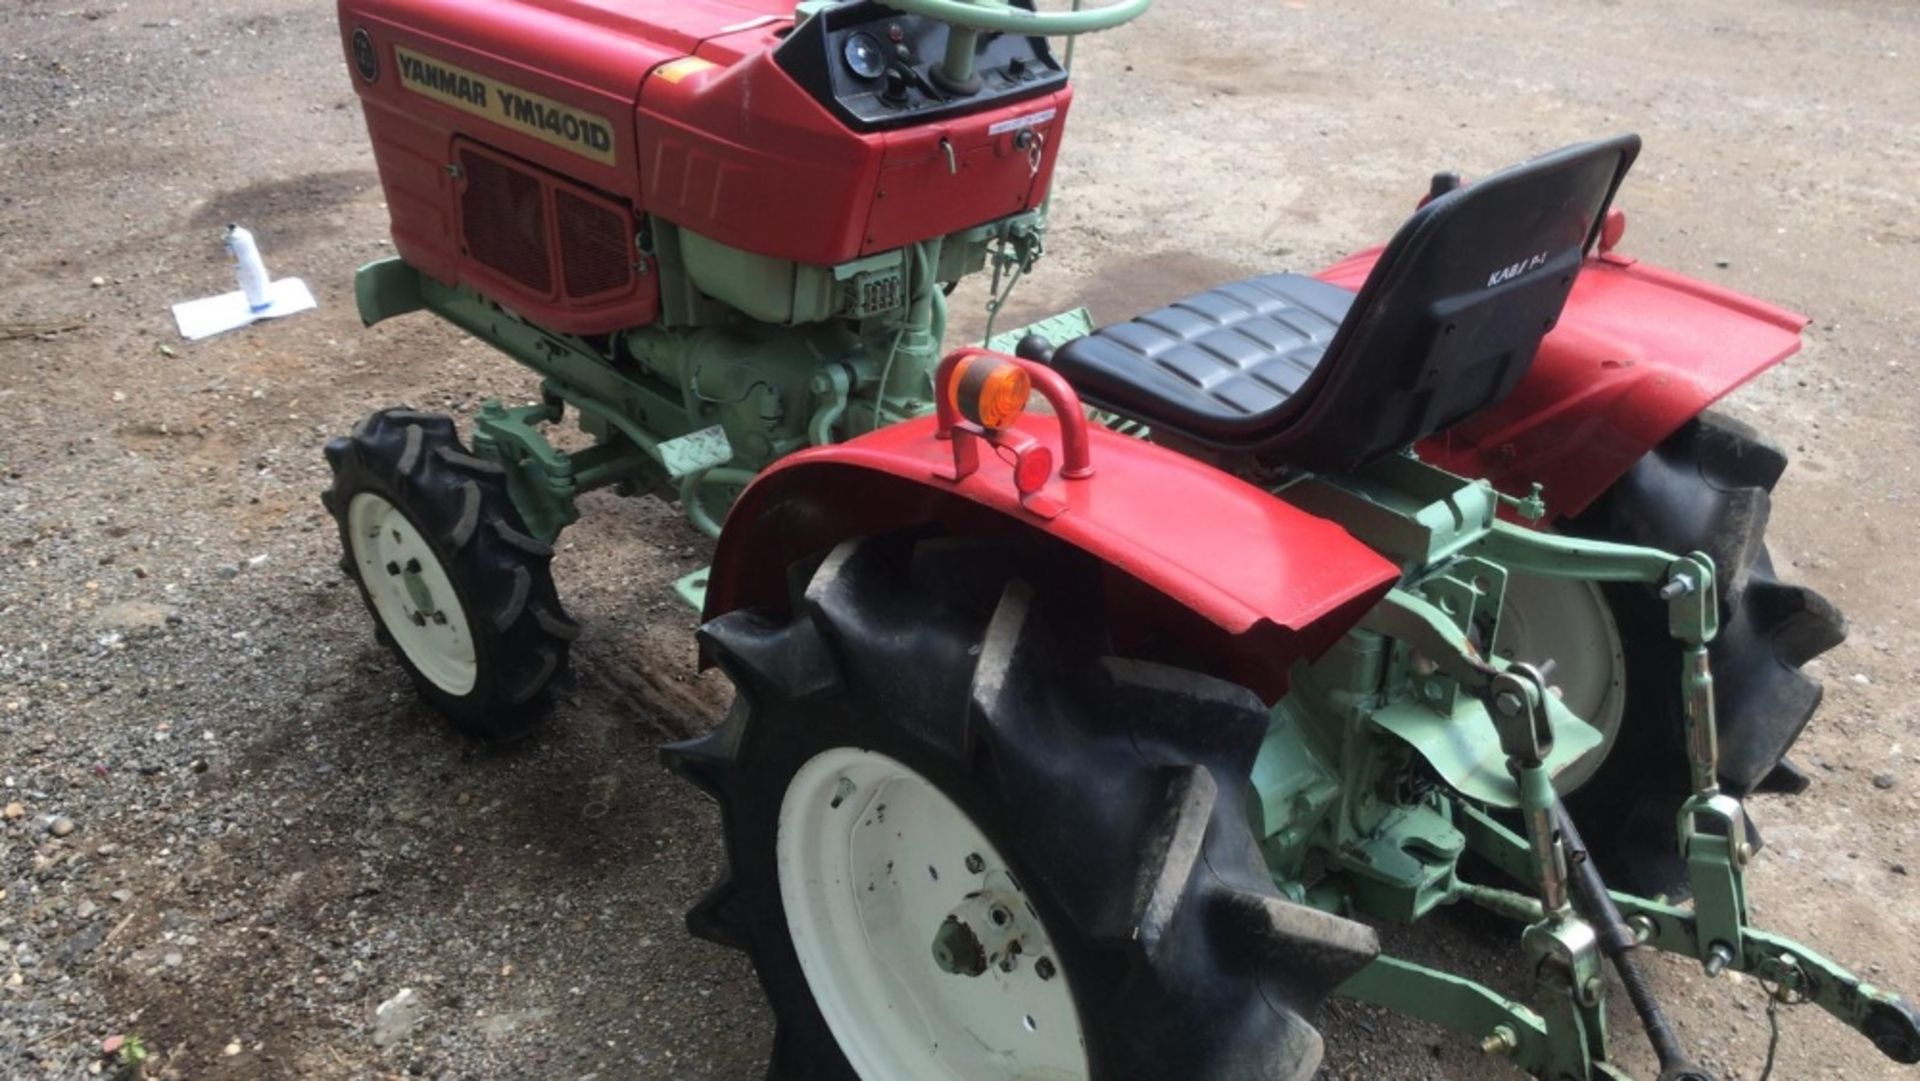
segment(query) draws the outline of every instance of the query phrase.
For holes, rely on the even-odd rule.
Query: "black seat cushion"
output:
[[[1254,439],[1285,419],[1295,395],[1312,377],[1353,301],[1355,294],[1309,277],[1275,273],[1223,285],[1060,346],[1051,359],[1053,364],[1090,402],[1218,444],[1231,445]]]

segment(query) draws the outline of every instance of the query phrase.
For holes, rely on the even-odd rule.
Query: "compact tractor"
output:
[[[1631,135],[1574,145],[1469,183],[1443,172],[1392,240],[1315,275],[1261,274],[1098,329],[1079,311],[948,348],[948,293],[965,277],[990,274],[995,306],[1044,254],[1049,193],[1073,90],[1054,40],[1122,25],[1149,3],[1039,11],[1023,0],[341,0],[339,23],[391,213],[396,255],[359,271],[357,301],[367,324],[425,309],[541,374],[540,401],[480,408],[465,442],[448,416],[386,408],[326,447],[345,563],[398,660],[428,698],[467,732],[509,740],[533,725],[578,633],[549,574],[554,541],[592,489],[663,494],[718,540],[711,564],[676,586],[704,615],[700,647],[738,691],[720,730],[664,750],[665,763],[720,803],[729,872],[687,919],[692,933],[749,954],[776,1015],[772,1076],[866,1081],[1308,1078],[1322,1058],[1314,1013],[1332,995],[1378,1004],[1456,1031],[1523,1073],[1559,1081],[1625,1077],[1608,1045],[1609,964],[1669,1079],[1702,1078],[1639,965],[1654,950],[1756,978],[1780,1000],[1814,1003],[1903,1064],[1920,1060],[1920,1016],[1904,1001],[1748,918],[1745,874],[1761,843],[1742,798],[1808,784],[1785,756],[1821,697],[1800,666],[1844,637],[1833,606],[1777,575],[1762,538],[1783,453],[1708,405],[1797,349],[1804,318],[1625,256],[1616,196],[1641,146]],[[1512,922],[1526,1001],[1382,950],[1378,931],[1463,904]],[[586,437],[560,450],[546,434],[571,411]]]

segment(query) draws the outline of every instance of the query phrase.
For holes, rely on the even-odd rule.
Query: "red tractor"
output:
[[[397,256],[361,270],[357,297],[367,323],[425,308],[542,373],[540,402],[483,408],[464,443],[449,417],[388,408],[327,446],[345,562],[403,668],[461,728],[501,740],[530,730],[578,632],[553,588],[551,544],[592,488],[661,493],[718,538],[712,565],[679,583],[706,618],[700,644],[739,692],[720,731],[664,751],[667,764],[720,802],[731,872],[688,919],[692,933],[750,954],[778,1019],[771,1075],[868,1081],[1309,1078],[1322,1058],[1314,1011],[1332,994],[1378,1003],[1454,1029],[1531,1076],[1621,1079],[1608,1045],[1606,963],[1615,967],[1668,1079],[1701,1078],[1637,965],[1645,950],[1679,953],[1822,1007],[1902,1063],[1920,1061],[1920,1017],[1901,999],[1748,920],[1744,874],[1761,841],[1741,798],[1808,783],[1784,757],[1821,696],[1800,666],[1844,637],[1831,604],[1776,577],[1762,538],[1783,453],[1707,406],[1797,349],[1804,318],[1626,257],[1615,198],[1641,146],[1631,135],[1574,145],[1467,184],[1445,173],[1391,242],[1313,276],[1259,275],[1099,329],[1077,311],[948,350],[945,297],[960,278],[990,272],[997,301],[1040,260],[1071,85],[1048,39],[1117,27],[1148,4],[1040,12],[1027,0],[341,0],[341,29],[392,213]],[[1381,952],[1377,931],[1459,903],[1512,919],[1532,1001]],[[543,432],[572,409],[592,445],[564,453]]]

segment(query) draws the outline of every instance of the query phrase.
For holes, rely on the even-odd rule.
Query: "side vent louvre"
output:
[[[471,258],[538,294],[551,295],[553,291],[544,186],[535,176],[472,148],[462,148],[459,158],[464,183],[461,198],[462,231]]]
[[[460,144],[457,149],[459,218],[467,258],[540,299],[603,302],[619,300],[632,291],[635,279],[632,215],[627,207],[531,165],[472,144]]]
[[[623,215],[572,190],[559,187],[554,196],[565,291],[569,298],[582,299],[624,289],[630,284],[633,274],[634,255],[631,234]]]

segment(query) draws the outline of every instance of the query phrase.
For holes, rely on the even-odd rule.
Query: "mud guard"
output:
[[[938,475],[952,468],[951,442],[937,438],[930,417],[888,427],[840,445],[818,448],[785,458],[750,485],[731,510],[709,575],[704,620],[744,607],[788,609],[788,568],[845,540],[925,524],[968,535],[1032,532],[1085,551],[1100,563],[1114,646],[1121,655],[1191,667],[1248,686],[1270,703],[1282,695],[1292,660],[1316,657],[1345,633],[1398,578],[1398,569],[1332,522],[1300,510],[1235,477],[1153,444],[1091,428],[1092,475],[1081,479],[1050,478],[1040,493],[1051,514],[1034,513],[1015,491],[1011,467],[988,455],[979,471],[957,482]],[[1053,416],[1028,414],[1013,429],[1050,447],[1060,447],[1060,426]]]
[[[1705,408],[1798,350],[1807,317],[1610,252],[1590,258],[1577,280],[1557,327],[1544,341],[1530,371],[1507,398],[1418,445],[1423,459],[1462,476],[1486,477],[1505,493],[1525,495],[1532,483],[1541,483],[1551,518],[1567,518],[1582,512],[1641,458]],[[1320,272],[1318,278],[1357,290],[1380,253],[1373,248]]]

